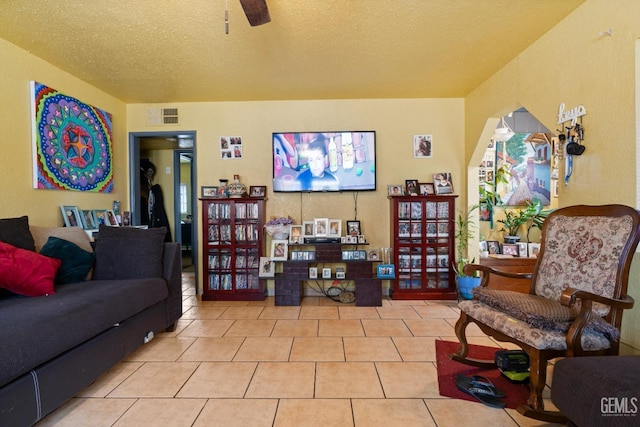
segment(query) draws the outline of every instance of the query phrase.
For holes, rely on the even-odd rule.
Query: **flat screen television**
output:
[[[345,131],[341,132],[294,132],[272,133],[273,173],[273,191],[278,192],[316,192],[339,191],[364,191],[376,189],[375,147],[376,139],[375,131]]]

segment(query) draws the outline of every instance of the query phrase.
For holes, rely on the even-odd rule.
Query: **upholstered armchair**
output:
[[[458,302],[461,313],[454,329],[461,344],[460,349],[452,358],[463,363],[486,368],[495,366],[494,361],[469,360],[466,326],[473,322],[486,334],[500,341],[515,343],[530,356],[530,393],[527,405],[517,408],[524,415],[546,421],[562,422],[566,420],[560,412],[545,411],[542,394],[546,381],[547,361],[561,357],[618,355],[622,310],[631,308],[635,301],[626,294],[631,262],[640,237],[638,232],[640,216],[635,209],[623,205],[583,206],[559,208],[548,216],[543,226],[540,252],[532,274],[502,273],[486,266],[467,265],[464,271],[469,274],[479,270],[482,274],[481,286],[474,291],[474,299]],[[531,278],[529,294],[488,288],[490,277],[495,274],[515,278]]]

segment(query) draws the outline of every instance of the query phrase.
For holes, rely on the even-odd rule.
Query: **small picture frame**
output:
[[[340,268],[337,268],[336,271],[336,279],[338,279],[342,280],[346,278],[346,274],[344,270]]]
[[[288,253],[288,240],[272,240],[271,245],[271,259],[275,261],[286,261]]]
[[[260,262],[259,277],[275,277],[275,264],[273,260],[268,257],[260,257]]]
[[[296,244],[304,243],[303,242],[303,226],[301,225],[290,225],[289,228],[289,243]]]
[[[217,186],[202,186],[201,189],[201,197],[204,198],[215,198],[219,196],[219,187]]]
[[[414,135],[413,140],[413,150],[414,158],[432,158],[432,135]]]
[[[358,235],[357,238],[358,238],[357,243],[363,244],[366,243],[366,240],[364,235]]]
[[[521,257],[528,257],[528,243],[526,242],[519,242],[517,243],[518,247],[518,256]]]
[[[420,183],[419,185],[419,189],[420,195],[425,196],[431,195],[435,194],[434,184],[432,183]]]
[[[80,215],[82,222],[83,229],[87,230],[96,229],[98,228],[95,219],[91,210],[81,210]]]
[[[379,253],[378,249],[371,249],[367,251],[367,260],[372,261],[378,261],[379,259]]]
[[[453,194],[454,190],[453,186],[451,173],[447,172],[440,173],[433,174],[435,194]]]
[[[510,255],[516,257],[518,257],[518,245],[516,244],[503,244],[502,247],[502,254],[505,255]]]
[[[315,218],[314,221],[314,235],[320,237],[324,237],[328,236],[328,226],[329,226],[328,222],[329,222],[328,218]]]
[[[540,251],[540,243],[528,243],[528,253],[529,257],[537,257]]]
[[[357,236],[362,234],[361,231],[360,221],[358,220],[348,220],[347,222],[346,220],[347,231],[347,235],[350,236],[354,236],[357,238]],[[357,239],[356,241],[357,244]]]
[[[487,249],[489,254],[500,254],[500,245],[498,241],[487,241]]]
[[[61,206],[61,211],[65,227],[78,227],[83,228],[83,224],[77,206],[65,206]]]
[[[315,236],[314,231],[314,221],[304,221],[302,225],[303,235],[303,237],[313,237]]]
[[[386,279],[394,279],[395,277],[395,266],[392,264],[378,264],[376,270],[377,274],[377,278]]]
[[[388,195],[391,196],[402,196],[405,194],[404,189],[406,188],[400,185],[388,185]]]
[[[107,216],[109,223],[110,226],[120,226],[120,225],[115,214],[112,210],[107,210]]]
[[[318,277],[318,271],[317,267],[309,267],[309,278],[312,279],[317,279]]]
[[[107,213],[107,210],[101,209],[103,210],[94,210],[92,211],[97,227],[101,224],[109,226],[110,225],[109,220]]]
[[[341,219],[329,219],[328,234],[329,237],[341,237],[342,233],[341,230],[341,226],[342,222]]]
[[[419,195],[419,189],[418,180],[416,179],[405,180],[406,195],[412,196],[416,196]]]
[[[249,196],[251,197],[264,198],[266,195],[266,186],[250,186],[249,192]]]
[[[331,268],[327,267],[323,268],[322,269],[322,278],[325,279],[330,279],[331,277]]]

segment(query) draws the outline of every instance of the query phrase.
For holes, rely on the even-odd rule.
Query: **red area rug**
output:
[[[460,399],[477,402],[475,398],[457,389],[456,384],[456,374],[470,375],[480,375],[490,380],[496,387],[505,392],[506,396],[505,401],[506,407],[514,409],[521,405],[526,404],[529,393],[529,384],[513,384],[503,377],[498,369],[482,369],[460,363],[452,360],[449,355],[456,353],[460,347],[460,343],[440,340],[436,340],[436,357],[439,391],[440,395]],[[493,360],[495,352],[500,349],[496,348],[469,344],[469,357],[478,359]]]

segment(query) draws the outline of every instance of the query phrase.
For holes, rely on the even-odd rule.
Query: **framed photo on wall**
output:
[[[250,186],[250,190],[249,193],[250,197],[265,197],[266,193],[266,186]]]
[[[432,135],[414,135],[413,140],[413,150],[414,158],[432,158]]]

